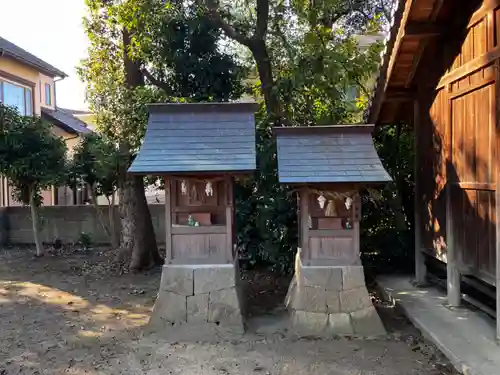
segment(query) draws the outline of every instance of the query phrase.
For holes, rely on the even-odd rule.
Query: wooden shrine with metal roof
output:
[[[150,116],[145,138],[139,153],[130,168],[129,173],[156,175],[165,177],[166,211],[166,264],[216,264],[233,263],[233,245],[235,236],[233,227],[234,215],[233,180],[234,176],[252,172],[256,166],[254,113],[257,108],[256,103],[198,103],[196,104],[156,104],[149,107]]]
[[[298,193],[299,217],[299,247],[301,251],[301,259],[304,265],[350,265],[359,264],[359,226],[361,203],[358,192],[361,188],[392,180],[383,167],[375,149],[371,134],[374,126],[368,125],[338,125],[336,126],[290,127],[273,128],[277,141],[278,168],[279,182],[296,186]]]

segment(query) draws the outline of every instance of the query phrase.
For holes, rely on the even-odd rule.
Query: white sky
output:
[[[64,108],[79,109],[87,109],[84,99],[84,90],[85,86],[78,78],[75,67],[79,64],[80,60],[86,56],[87,40],[82,24],[82,20],[85,10],[84,0],[0,0],[1,17],[0,26],[0,36],[8,40],[40,58],[66,73],[69,77],[57,83],[57,105]]]

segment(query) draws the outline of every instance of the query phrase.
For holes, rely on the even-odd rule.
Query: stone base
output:
[[[286,300],[286,304],[290,311],[294,330],[301,335],[349,335],[370,336],[385,335],[386,331],[372,303],[365,284],[363,266],[304,266],[299,262],[297,262],[295,275],[290,286]]]
[[[243,332],[243,324],[236,287],[235,266],[229,265],[165,265],[163,269],[159,291],[149,323],[149,330],[154,331],[173,328],[183,325],[201,325],[203,331],[209,331],[213,328],[214,332],[234,331]]]

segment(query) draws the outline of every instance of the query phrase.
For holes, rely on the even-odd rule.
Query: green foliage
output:
[[[306,33],[299,41],[299,47],[293,54],[289,52],[290,60],[283,64],[276,81],[277,88],[284,112],[292,123],[296,125],[314,125],[344,123],[354,123],[360,120],[360,108],[355,106],[356,97],[350,98],[347,94],[349,90],[356,90],[358,98],[368,94],[365,85],[377,67],[378,55],[380,48],[380,44],[374,44],[365,51],[361,51],[354,37],[344,37],[332,34],[331,30],[324,28],[314,32]]]
[[[90,14],[85,23],[91,45],[88,58],[83,62],[80,73],[87,83],[92,110],[96,113],[98,129],[127,153],[126,162],[131,160],[141,143],[147,120],[146,103],[160,102],[227,101],[242,96],[244,83],[250,84],[251,94],[258,100],[264,99],[268,108],[263,107],[257,121],[257,156],[258,170],[253,177],[239,181],[236,190],[236,219],[238,242],[243,263],[249,267],[263,265],[285,272],[290,271],[297,244],[296,200],[289,188],[278,183],[276,169],[276,148],[271,133],[276,114],[287,124],[304,126],[358,122],[367,102],[367,85],[376,69],[381,45],[377,43],[361,50],[357,42],[356,34],[377,32],[389,13],[384,0],[368,2],[360,0],[351,1],[327,0],[312,3],[308,1],[198,1],[190,3],[159,0],[85,0]],[[384,189],[382,202],[367,201],[363,222],[364,236],[370,238],[369,253],[376,253],[407,241],[404,233],[397,231],[402,222],[407,229],[411,227],[410,212],[405,208],[403,218],[397,212],[406,203],[395,200],[408,186],[404,179],[412,177],[399,169],[411,165],[403,138],[390,133],[377,135],[377,146],[390,172],[397,177],[394,185]],[[126,78],[123,57],[127,53],[134,62],[133,70],[140,73],[135,82],[142,83],[131,87]],[[354,97],[345,94],[354,89],[358,95]],[[126,33],[130,38],[130,43],[124,44]]]
[[[386,169],[393,179],[392,183],[386,185],[380,190],[381,198],[376,200],[365,198],[363,202],[363,214],[361,224],[361,241],[363,245],[363,256],[366,262],[379,271],[407,271],[411,270],[413,259],[414,235],[414,194],[413,190],[414,172],[413,168],[414,156],[414,140],[412,129],[406,125],[388,125],[378,129],[374,136],[375,143],[377,151]]]
[[[122,156],[116,146],[104,137],[95,133],[91,133],[84,136],[79,143],[75,146],[70,163],[69,174],[69,186],[75,186],[84,184],[89,186],[95,191],[96,195],[110,196],[116,192],[118,181],[118,175],[121,168]]]
[[[81,232],[78,237],[77,242],[78,245],[82,247],[82,249],[87,250],[91,248],[93,244],[92,234],[85,232]]]
[[[381,20],[386,16],[383,2],[325,0],[313,3],[306,1],[225,1],[219,2],[205,1],[207,11],[233,41],[249,49],[241,56],[250,69],[249,82],[253,83],[253,95],[258,99],[264,98],[267,106],[268,118],[260,112],[257,128],[257,147],[258,171],[252,179],[241,182],[237,189],[237,224],[240,255],[247,266],[269,266],[282,272],[290,272],[297,245],[296,198],[287,187],[278,183],[276,169],[276,148],[271,135],[272,117],[278,113],[282,124],[298,126],[309,126],[323,124],[357,123],[367,102],[368,91],[366,87],[377,67],[381,45],[376,43],[364,48],[358,45],[356,35],[379,30]],[[353,90],[358,94],[351,98],[347,92]],[[269,10],[269,17],[264,16]],[[272,87],[269,93],[266,88]]]
[[[54,135],[51,130],[51,125],[38,117],[22,116],[14,109],[0,104],[0,173],[10,181],[14,188],[16,199],[26,204],[30,204],[30,193],[34,193],[37,205],[42,204],[41,190],[60,183],[65,177],[65,162],[66,146],[64,140]]]
[[[136,1],[142,5],[141,13],[128,12],[134,16],[130,18],[131,23],[140,25],[136,30],[133,50],[135,57],[148,62],[149,68],[145,76],[150,83],[162,88],[169,97],[182,98],[188,101],[200,102],[205,101],[227,101],[233,99],[238,99],[243,91],[241,81],[245,74],[245,70],[235,62],[233,56],[222,52],[220,47],[221,31],[195,4],[179,2],[166,2],[162,0]]]
[[[252,178],[240,181],[235,188],[236,206],[236,216],[237,238],[240,251],[240,257],[245,267],[268,267],[281,273],[290,273],[297,245],[297,228],[296,201],[295,197],[286,186],[278,182],[277,173],[276,144],[267,121],[263,120],[257,128],[257,170]]]
[[[98,130],[108,138],[122,145],[122,149],[130,150],[130,160],[141,144],[147,122],[147,104],[158,102],[225,101],[239,97],[242,91],[241,78],[244,70],[231,57],[219,51],[220,31],[205,17],[200,14],[193,5],[168,3],[162,0],[131,0],[116,2],[97,0],[86,0],[89,15],[84,22],[90,45],[87,58],[82,63],[78,73],[87,84],[91,110],[95,113]],[[130,88],[126,83],[123,54],[126,50],[137,65],[141,80],[147,84]],[[122,35],[123,30],[133,31],[130,46],[124,46]]]

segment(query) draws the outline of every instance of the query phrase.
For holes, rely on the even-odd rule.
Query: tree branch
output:
[[[248,47],[251,45],[251,39],[239,33],[228,23],[224,20],[219,10],[217,0],[206,0],[201,2],[205,4],[207,9],[207,13],[210,19],[217,24],[217,26],[221,28],[227,37],[234,40],[239,43]]]
[[[257,17],[256,24],[256,28],[254,37],[257,39],[264,39],[267,33],[269,17],[269,0],[257,0],[256,11]]]
[[[389,8],[386,4],[384,0],[381,0],[381,3],[382,11],[384,15],[385,19],[385,23],[390,24],[391,20],[392,21],[391,17],[392,13],[390,5],[391,5],[391,2],[389,2]]]
[[[172,93],[171,87],[164,82],[156,78],[145,68],[141,68],[141,72],[146,79],[152,84],[160,89],[164,90],[167,95],[171,95]]]

